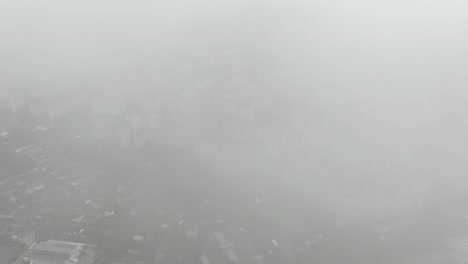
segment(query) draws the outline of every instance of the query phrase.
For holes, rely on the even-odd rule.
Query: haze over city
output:
[[[242,0],[158,1],[153,0],[45,1],[4,1],[0,6],[0,156],[0,255],[9,256],[0,262],[34,263],[34,257],[57,241],[80,249],[94,263],[344,263],[464,263],[468,258],[466,239],[468,212],[466,166],[467,98],[468,20],[465,11],[468,7],[463,1],[367,1]]]

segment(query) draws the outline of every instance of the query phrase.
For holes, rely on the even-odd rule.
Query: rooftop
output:
[[[37,251],[41,251],[57,253],[66,254],[70,255],[77,249],[84,246],[84,244],[76,243],[72,242],[68,242],[53,240],[47,240],[49,241],[44,241],[37,244],[30,249]]]
[[[95,262],[98,258],[97,252],[93,250],[87,250],[85,244],[71,242],[52,240],[43,241],[33,245],[19,258],[19,261],[24,259],[35,260],[33,261],[60,263],[66,264],[67,263],[91,264]]]

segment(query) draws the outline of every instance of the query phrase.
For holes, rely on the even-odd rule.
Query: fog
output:
[[[467,214],[465,201],[466,147],[467,83],[468,33],[467,3],[456,0],[441,1],[299,0],[246,0],[154,1],[146,0],[16,1],[4,0],[0,5],[0,99],[8,100],[27,91],[28,96],[52,98],[55,109],[83,96],[90,99],[88,106],[74,114],[70,111],[58,122],[36,118],[30,126],[48,125],[62,128],[43,148],[57,148],[75,162],[112,173],[117,160],[100,163],[91,156],[105,157],[122,152],[121,163],[137,182],[180,190],[177,195],[190,197],[180,185],[189,185],[200,199],[237,203],[239,208],[258,199],[265,203],[265,215],[286,230],[304,230],[325,210],[340,227],[351,225],[350,230],[364,221],[382,221],[393,227],[397,218],[414,219],[414,213],[442,219],[422,233],[438,233]],[[121,151],[110,143],[108,152],[98,152],[101,145],[92,132],[86,137],[89,125],[84,113],[106,111],[125,107],[127,117],[141,113],[156,113],[157,142],[151,151],[138,149]],[[143,160],[161,175],[171,170],[175,183],[163,177],[140,176],[124,162],[134,159]],[[2,120],[0,126],[15,132],[28,127],[8,124]],[[437,241],[464,234],[464,226]],[[367,262],[343,252],[342,260]],[[332,256],[333,242],[320,251]],[[69,137],[84,137],[83,143],[70,143]]]

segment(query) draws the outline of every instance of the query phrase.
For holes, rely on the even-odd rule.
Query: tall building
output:
[[[111,144],[115,144],[119,142],[119,138],[123,135],[120,130],[123,126],[122,122],[124,122],[126,117],[126,101],[125,97],[117,92],[113,93],[110,91],[100,91],[101,93],[92,96],[91,105],[91,130],[93,139],[105,142]]]

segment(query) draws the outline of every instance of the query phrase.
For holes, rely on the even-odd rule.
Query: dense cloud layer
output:
[[[465,113],[463,88],[467,81],[465,76],[467,52],[465,48],[468,40],[465,36],[468,24],[463,13],[467,6],[461,1],[339,1],[147,1],[64,1],[49,0],[45,1],[10,1],[3,3],[0,13],[1,88],[61,89],[78,88],[108,88],[129,91],[141,89],[159,90],[183,88],[176,85],[187,63],[195,67],[194,74],[186,80],[199,93],[222,93],[218,85],[206,90],[202,85],[214,79],[222,83],[222,75],[231,76],[235,70],[251,77],[247,82],[254,85],[268,99],[266,108],[274,109],[282,104],[283,121],[277,121],[279,134],[274,137],[275,141],[240,151],[232,149],[215,161],[222,170],[247,174],[268,175],[259,177],[261,183],[267,177],[293,177],[291,183],[306,190],[319,189],[316,182],[361,190],[372,184],[409,182],[413,179],[429,179],[461,174],[467,170],[460,160],[464,154],[462,137],[466,127],[460,119]],[[192,101],[196,106],[203,105],[203,101]],[[233,56],[238,62],[229,61]]]

